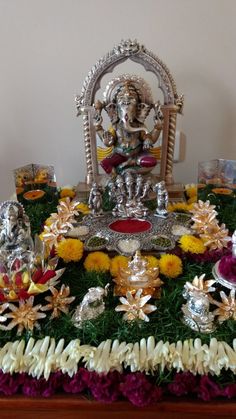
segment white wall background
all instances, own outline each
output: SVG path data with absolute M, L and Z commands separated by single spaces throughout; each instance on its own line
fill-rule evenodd
M 230 0 L 35 0 L 0 0 L 0 200 L 8 199 L 14 189 L 12 169 L 30 163 L 54 164 L 59 184 L 74 183 L 85 179 L 85 159 L 83 145 L 82 120 L 76 117 L 74 97 L 81 89 L 83 81 L 92 65 L 123 38 L 137 39 L 166 63 L 175 79 L 179 93 L 185 93 L 184 115 L 179 125 L 187 137 L 186 160 L 175 165 L 175 180 L 185 182 L 196 181 L 197 162 L 214 158 L 225 158 L 236 159 L 236 23 L 236 0 Z

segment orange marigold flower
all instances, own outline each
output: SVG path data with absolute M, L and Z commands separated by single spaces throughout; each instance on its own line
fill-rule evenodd
M 128 267 L 128 264 L 129 258 L 125 257 L 127 256 L 120 255 L 116 255 L 118 256 L 113 257 L 110 262 L 110 272 L 113 277 L 116 277 L 121 269 L 123 268 L 124 269 Z
M 182 262 L 181 260 L 178 256 L 169 254 L 165 254 L 163 255 L 162 255 L 159 261 L 159 263 L 160 273 L 166 276 L 171 278 L 175 278 L 181 274 L 183 270 L 182 266 Z
M 86 214 L 90 213 L 90 209 L 89 209 L 88 205 L 82 202 L 81 202 L 76 206 L 76 210 L 80 212 L 81 213 L 86 215 Z
M 195 185 L 191 185 L 187 187 L 186 186 L 185 192 L 186 190 L 186 194 L 188 198 L 192 198 L 197 196 L 197 186 Z
M 110 268 L 110 259 L 108 255 L 103 252 L 102 252 L 96 251 L 98 252 L 91 252 L 86 258 L 84 262 L 84 266 L 87 271 L 94 271 L 101 272 L 108 271 Z
M 80 240 L 76 239 L 64 239 L 59 242 L 56 247 L 56 252 L 59 257 L 63 259 L 66 263 L 69 262 L 73 261 L 75 262 L 79 261 L 82 257 L 83 253 L 83 244 Z
M 159 263 L 158 259 L 154 256 L 150 255 L 146 256 L 145 255 L 145 259 L 146 259 L 148 263 L 147 267 L 150 269 L 151 268 L 155 268 L 159 267 Z
M 74 198 L 76 194 L 74 190 L 70 188 L 65 188 L 61 190 L 60 193 L 60 198 L 63 198 L 68 197 L 73 199 Z
M 183 202 L 178 202 L 174 203 L 170 203 L 168 206 L 168 211 L 171 212 L 188 212 L 190 210 L 190 206 L 187 203 Z
M 179 240 L 180 245 L 181 249 L 185 252 L 189 252 L 199 254 L 201 254 L 205 252 L 206 248 L 202 240 L 192 235 L 183 235 Z

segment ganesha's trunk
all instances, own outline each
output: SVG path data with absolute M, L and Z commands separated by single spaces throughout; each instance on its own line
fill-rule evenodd
M 143 131 L 145 131 L 146 134 L 148 134 L 148 131 L 144 124 L 142 127 L 133 127 L 130 125 L 130 121 L 126 119 L 126 114 L 124 118 L 122 118 L 123 126 L 124 124 L 124 129 L 129 133 L 133 133 Z

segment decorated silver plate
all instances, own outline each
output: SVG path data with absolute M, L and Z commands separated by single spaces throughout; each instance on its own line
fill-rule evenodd
M 89 232 L 85 239 L 85 250 L 92 251 L 104 249 L 111 251 L 115 251 L 120 254 L 129 256 L 133 254 L 138 250 L 150 251 L 155 250 L 160 252 L 174 247 L 178 237 L 172 234 L 172 229 L 175 224 L 176 226 L 176 213 L 169 213 L 166 218 L 156 217 L 153 213 L 142 219 L 136 218 L 121 218 L 115 217 L 110 213 L 105 213 L 103 217 L 95 217 L 91 214 L 84 217 L 80 225 L 89 227 Z M 178 219 L 178 225 L 186 226 L 186 219 L 183 219 L 183 224 Z

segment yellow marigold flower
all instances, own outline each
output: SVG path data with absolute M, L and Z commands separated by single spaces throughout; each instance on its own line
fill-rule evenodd
M 155 268 L 159 266 L 159 263 L 157 258 L 151 255 L 147 256 L 145 256 L 145 260 L 146 259 L 148 263 L 147 267 L 150 269 L 151 268 Z
M 169 254 L 166 254 L 162 255 L 159 261 L 159 263 L 160 273 L 166 276 L 171 278 L 175 278 L 181 274 L 182 272 L 182 262 L 180 258 L 178 256 Z
M 128 266 L 128 264 L 129 258 L 128 258 L 125 256 L 121 255 L 117 255 L 111 259 L 110 266 L 110 272 L 113 277 L 116 277 L 118 274 L 120 269 L 123 268 L 127 268 Z
M 197 196 L 198 195 L 194 196 L 193 197 L 188 199 L 187 204 L 188 202 L 188 206 L 191 206 L 189 205 L 197 202 Z M 192 207 L 192 204 L 191 207 L 189 209 L 193 208 Z
M 77 210 L 82 213 L 85 214 L 91 213 L 90 212 L 88 205 L 82 202 L 80 203 L 76 206 L 76 210 Z
M 202 240 L 192 235 L 183 235 L 179 240 L 180 245 L 181 249 L 185 252 L 189 252 L 199 254 L 201 254 L 205 252 L 206 248 Z
M 74 198 L 76 194 L 74 190 L 70 188 L 65 188 L 61 190 L 60 193 L 60 198 L 63 198 L 68 197 L 73 199 Z
M 56 252 L 58 256 L 64 260 L 65 262 L 69 262 L 73 261 L 75 262 L 79 261 L 82 257 L 83 253 L 83 244 L 80 240 L 76 239 L 64 239 L 59 242 L 56 248 Z
M 177 203 L 172 203 L 171 205 L 171 202 L 168 206 L 168 211 L 173 212 L 188 212 L 189 210 L 189 205 L 187 203 L 181 202 L 175 202 Z
M 197 196 L 197 187 L 196 185 L 192 185 L 188 187 L 186 187 L 185 191 L 188 198 L 192 198 Z
M 96 251 L 98 252 L 91 252 L 86 258 L 84 262 L 84 266 L 87 271 L 94 271 L 101 272 L 108 271 L 110 268 L 110 259 L 108 255 L 103 252 L 102 252 Z

